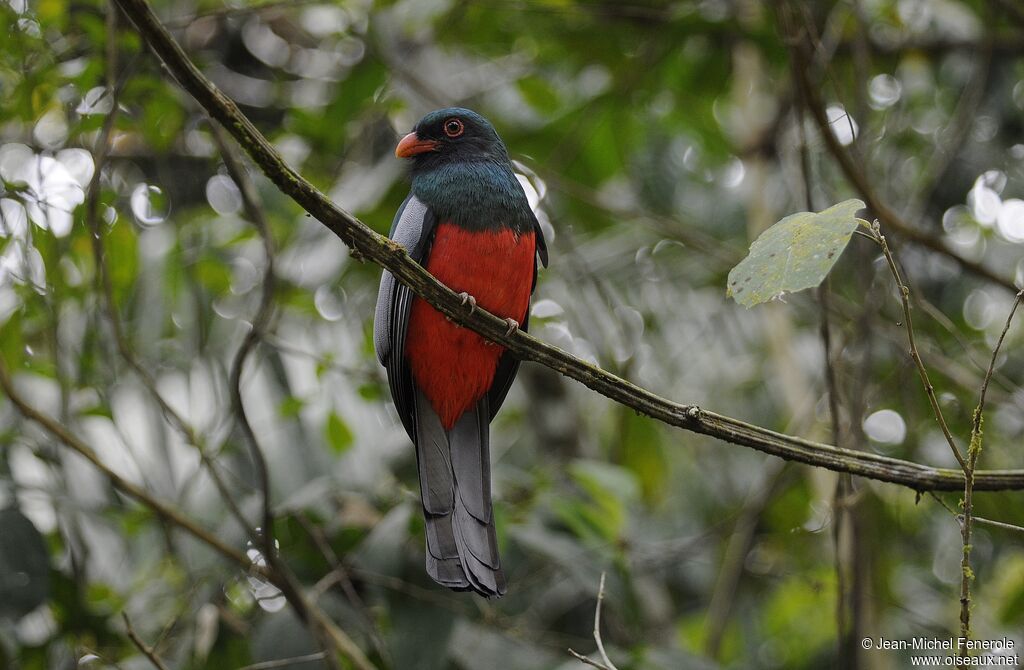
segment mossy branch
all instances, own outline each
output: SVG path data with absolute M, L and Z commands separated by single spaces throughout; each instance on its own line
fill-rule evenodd
M 982 450 L 984 415 L 987 389 L 994 372 L 1000 351 L 1018 308 L 1024 298 L 1024 290 L 1020 290 L 1016 295 L 1002 331 L 993 350 L 990 362 L 982 383 L 979 394 L 979 401 L 973 413 L 971 432 L 966 465 L 964 469 L 965 479 L 963 505 L 963 513 L 958 518 L 960 522 L 963 551 L 961 563 L 960 626 L 960 637 L 969 638 L 971 634 L 971 584 L 974 578 L 974 573 L 970 563 L 972 546 L 973 518 L 973 494 L 977 486 L 977 474 L 976 467 Z
M 424 300 L 455 321 L 508 348 L 521 359 L 535 362 L 580 382 L 595 391 L 642 414 L 671 425 L 790 460 L 886 482 L 901 484 L 920 491 L 962 490 L 965 481 L 962 472 L 845 449 L 779 433 L 691 405 L 670 401 L 520 331 L 506 336 L 507 323 L 479 308 L 472 315 L 462 305 L 459 297 L 413 261 L 402 247 L 376 232 L 340 208 L 290 167 L 231 99 L 224 95 L 199 71 L 161 23 L 145 0 L 115 0 L 146 42 L 182 87 L 237 140 L 253 161 L 277 187 L 346 243 L 352 250 L 386 268 Z M 1024 490 L 1024 470 L 976 471 L 973 484 L 976 490 Z

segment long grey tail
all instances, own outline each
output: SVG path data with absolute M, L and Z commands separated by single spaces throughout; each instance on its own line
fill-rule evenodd
M 417 388 L 415 404 L 417 460 L 426 531 L 426 568 L 429 575 L 440 584 L 455 590 L 473 590 L 486 597 L 501 597 L 507 589 L 498 553 L 491 501 L 489 447 L 489 411 L 486 396 L 460 418 L 450 431 L 445 430 L 429 402 Z

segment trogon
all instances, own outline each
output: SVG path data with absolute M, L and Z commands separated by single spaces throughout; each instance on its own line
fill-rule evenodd
M 391 393 L 405 429 L 415 446 L 426 535 L 426 570 L 435 581 L 454 590 L 472 590 L 486 597 L 503 596 L 507 587 L 498 552 L 490 487 L 489 424 L 501 406 L 520 363 L 503 347 L 448 319 L 385 271 L 382 275 L 374 323 L 374 341 L 378 359 L 386 367 Z M 394 218 L 389 237 L 406 248 L 411 257 L 460 296 L 470 312 L 478 306 L 508 321 L 510 331 L 528 326 L 529 303 L 537 278 L 537 262 L 547 265 L 547 250 L 540 226 L 517 179 L 505 146 L 493 127 L 483 116 L 464 108 L 446 108 L 429 113 L 397 144 L 396 156 L 411 161 L 411 191 Z

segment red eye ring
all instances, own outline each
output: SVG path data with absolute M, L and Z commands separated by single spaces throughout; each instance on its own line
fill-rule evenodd
M 462 121 L 456 117 L 453 117 L 446 120 L 443 125 L 443 130 L 447 136 L 453 138 L 461 136 L 464 131 L 464 125 Z

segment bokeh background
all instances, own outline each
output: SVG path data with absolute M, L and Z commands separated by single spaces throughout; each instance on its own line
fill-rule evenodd
M 837 497 L 837 476 L 660 425 L 538 365 L 526 363 L 492 429 L 495 510 L 510 593 L 498 602 L 446 591 L 427 580 L 414 458 L 372 351 L 371 322 L 380 268 L 352 258 L 345 246 L 246 163 L 231 142 L 222 143 L 199 106 L 176 86 L 122 15 L 97 0 L 4 0 L 0 5 L 0 352 L 19 394 L 94 449 L 111 470 L 179 509 L 238 551 L 258 551 L 210 476 L 214 468 L 250 528 L 260 525 L 260 486 L 232 402 L 231 367 L 261 303 L 269 258 L 253 219 L 264 219 L 273 242 L 272 314 L 241 375 L 241 397 L 269 465 L 278 554 L 322 607 L 382 669 L 577 668 L 567 648 L 589 653 L 599 575 L 608 572 L 602 638 L 619 668 L 905 668 L 905 655 L 859 650 L 860 636 L 948 637 L 957 626 L 961 552 L 956 495 L 920 496 L 903 487 L 859 480 Z M 552 262 L 540 277 L 530 323 L 535 335 L 663 395 L 787 433 L 938 466 L 954 466 L 908 355 L 902 311 L 877 246 L 856 236 L 832 273 L 826 302 L 812 291 L 748 310 L 726 298 L 725 277 L 758 233 L 785 215 L 860 195 L 842 175 L 799 95 L 786 16 L 815 57 L 807 66 L 837 136 L 881 198 L 915 228 L 1010 282 L 1024 282 L 1024 13 L 1016 0 L 854 0 L 796 4 L 717 0 L 626 3 L 576 0 L 271 2 L 159 1 L 153 6 L 200 68 L 247 113 L 291 164 L 341 206 L 384 233 L 409 187 L 395 141 L 431 108 L 459 104 L 486 114 L 506 141 L 547 236 Z M 0 419 L 0 668 L 152 668 L 126 635 L 122 612 L 169 668 L 227 668 L 311 655 L 270 667 L 325 668 L 309 631 L 277 591 L 113 489 L 106 477 L 2 399 Z M 915 296 L 917 337 L 951 428 L 964 445 L 983 373 L 1014 296 L 1004 285 L 963 272 L 949 257 L 890 235 Z M 1024 534 L 979 525 L 973 544 L 977 636 L 1024 638 Z M 981 468 L 1024 468 L 1024 327 L 1012 326 L 991 384 Z M 1022 493 L 977 495 L 977 515 L 1021 524 Z M 834 431 L 828 404 L 821 323 L 827 312 L 840 412 Z M 96 268 L 97 247 L 107 260 L 109 288 Z M 120 327 L 108 317 L 107 287 Z M 110 146 L 97 177 L 97 153 Z

